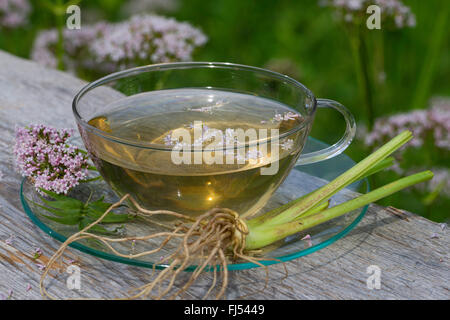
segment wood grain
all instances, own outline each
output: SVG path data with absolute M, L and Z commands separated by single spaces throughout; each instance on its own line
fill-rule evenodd
M 253 269 L 231 273 L 231 280 L 226 299 L 234 299 L 253 292 L 248 298 L 255 299 L 449 299 L 449 255 L 450 241 L 448 229 L 414 214 L 372 205 L 361 223 L 344 238 L 317 252 L 287 263 L 288 278 L 283 280 L 285 273 L 282 265 L 270 266 L 268 286 L 263 292 L 265 274 L 263 269 Z M 36 227 L 23 211 L 19 198 L 19 185 L 21 177 L 15 172 L 12 153 L 15 126 L 33 123 L 44 123 L 59 127 L 75 127 L 71 109 L 72 98 L 85 83 L 68 74 L 44 68 L 34 63 L 0 52 L 0 239 L 0 295 L 7 296 L 12 289 L 12 299 L 41 299 L 38 286 L 41 271 L 39 266 L 45 263 L 60 244 Z M 151 274 L 150 270 L 99 259 L 70 248 L 52 274 L 53 276 L 47 284 L 48 290 L 59 298 L 81 297 L 100 298 L 115 298 L 148 281 Z M 65 268 L 73 260 L 81 267 L 82 285 L 80 291 L 67 289 Z M 366 283 L 368 275 L 366 271 L 371 264 L 381 268 L 381 289 L 368 290 Z M 205 274 L 201 279 L 184 297 L 190 299 L 200 299 L 210 283 L 210 274 Z M 34 260 L 34 250 L 39 247 L 45 254 Z

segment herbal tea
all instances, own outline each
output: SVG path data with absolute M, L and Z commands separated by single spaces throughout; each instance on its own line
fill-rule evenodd
M 129 193 L 147 209 L 165 209 L 195 215 L 200 214 L 211 208 L 220 207 L 230 208 L 241 214 L 252 214 L 262 207 L 286 176 L 301 152 L 307 135 L 306 129 L 302 129 L 279 141 L 277 145 L 267 146 L 267 153 L 244 148 L 238 144 L 231 150 L 224 148 L 224 158 L 237 160 L 218 163 L 174 163 L 170 153 L 178 147 L 193 146 L 189 154 L 195 155 L 195 147 L 206 148 L 212 141 L 221 147 L 224 140 L 240 129 L 245 130 L 254 129 L 256 133 L 265 130 L 278 129 L 281 135 L 299 126 L 303 120 L 299 114 L 285 105 L 261 97 L 233 92 L 201 89 L 174 89 L 143 93 L 124 98 L 107 107 L 108 113 L 95 115 L 88 124 L 126 143 L 120 143 L 101 138 L 90 132 L 84 133 L 90 137 L 83 137 L 97 167 L 104 178 L 119 195 Z M 194 138 L 190 141 L 181 141 L 175 138 L 180 131 L 187 132 Z M 277 164 L 276 173 L 269 175 L 261 174 L 261 168 L 266 168 Z M 260 138 L 247 136 L 244 145 L 249 146 Z M 195 139 L 194 131 L 199 122 L 201 126 L 200 138 Z M 278 150 L 278 155 L 275 160 L 272 155 L 275 146 Z

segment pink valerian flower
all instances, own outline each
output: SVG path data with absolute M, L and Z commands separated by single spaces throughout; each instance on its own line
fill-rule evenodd
M 14 28 L 23 26 L 28 23 L 28 17 L 31 11 L 31 6 L 28 0 L 0 0 L 0 28 Z
M 32 50 L 31 55 L 31 59 L 38 62 L 43 65 L 53 68 L 57 68 L 58 62 L 56 56 L 52 49 L 50 49 L 50 46 L 55 46 L 58 40 L 58 35 L 56 30 L 52 30 L 48 31 L 43 31 L 39 33 L 35 39 Z
M 39 263 L 35 265 L 37 266 L 37 268 L 41 271 L 45 270 L 46 266 L 40 263 Z
M 10 235 L 10 237 L 5 240 L 5 243 L 8 245 L 12 245 L 14 240 L 14 235 Z
M 14 148 L 14 153 L 16 157 L 16 163 L 19 170 L 23 176 L 28 177 L 38 191 L 40 188 L 60 194 L 61 193 L 67 194 L 69 190 L 78 185 L 80 181 L 86 178 L 88 169 L 88 157 L 76 147 L 67 143 L 68 138 L 72 135 L 68 129 L 59 130 L 41 125 L 31 125 L 29 128 L 16 128 L 16 142 Z
M 382 21 L 392 22 L 392 25 L 399 29 L 405 27 L 414 27 L 416 23 L 415 15 L 412 13 L 410 8 L 406 6 L 399 0 L 320 0 L 319 5 L 332 7 L 336 10 L 337 16 L 347 23 L 358 23 L 365 22 L 368 16 L 366 12 L 367 8 L 371 5 L 376 5 L 380 7 L 381 11 L 381 17 Z
M 41 256 L 42 256 L 43 253 L 41 249 L 39 248 L 35 248 L 34 253 L 33 259 L 37 260 L 35 259 L 37 259 Z
M 312 242 L 311 237 L 308 233 L 307 235 L 300 239 L 303 240 L 307 241 L 308 245 L 308 247 L 312 247 Z
M 408 130 L 412 131 L 414 138 L 401 149 L 396 155 L 402 158 L 402 154 L 409 148 L 421 148 L 425 145 L 446 154 L 450 151 L 450 98 L 436 98 L 431 101 L 430 108 L 423 110 L 415 110 L 377 119 L 372 132 L 365 135 L 365 144 L 372 147 L 380 145 L 389 140 L 404 130 Z M 401 175 L 409 175 L 421 170 L 429 169 L 433 171 L 434 175 L 433 179 L 426 183 L 415 185 L 414 189 L 424 192 L 430 193 L 439 190 L 441 195 L 450 197 L 450 169 L 446 167 L 423 168 L 415 166 L 411 166 L 404 168 L 397 163 L 389 169 Z
M 86 26 L 79 30 L 73 30 L 65 29 L 63 34 L 64 38 L 64 52 L 65 50 L 64 62 L 69 70 L 74 70 L 78 67 L 81 67 L 89 69 L 95 69 L 96 64 L 92 56 L 89 52 L 89 45 L 102 36 L 108 31 L 108 24 L 104 22 L 101 22 L 94 25 Z M 31 54 L 31 59 L 38 62 L 43 65 L 53 68 L 57 68 L 57 59 L 55 53 L 56 44 L 58 41 L 58 33 L 56 29 L 41 31 L 37 36 L 34 42 Z
M 8 296 L 6 296 L 2 293 L 0 293 L 0 300 L 9 300 L 11 299 L 13 294 L 13 290 L 11 288 L 8 292 Z
M 417 148 L 422 146 L 426 137 L 431 136 L 434 140 L 434 146 L 443 150 L 450 150 L 450 99 L 441 99 L 439 100 L 433 100 L 431 104 L 431 108 L 424 110 L 415 110 L 405 113 L 401 113 L 388 117 L 376 119 L 373 130 L 365 137 L 365 144 L 369 146 L 377 145 L 390 139 L 402 131 L 407 130 L 412 131 L 414 138 L 406 145 Z
M 88 26 L 84 26 L 79 30 L 64 30 L 65 48 L 65 63 L 71 71 L 79 67 L 107 73 L 144 64 L 191 60 L 194 50 L 206 43 L 207 37 L 198 29 L 187 23 L 179 22 L 174 19 L 155 15 L 136 15 L 126 21 L 118 23 L 107 23 L 103 22 Z M 32 52 L 32 59 L 45 65 L 52 67 L 56 67 L 55 48 L 57 40 L 56 30 L 51 30 L 40 33 L 35 41 Z

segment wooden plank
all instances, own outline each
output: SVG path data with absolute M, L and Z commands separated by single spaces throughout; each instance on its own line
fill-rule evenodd
M 413 214 L 372 205 L 362 222 L 343 239 L 315 253 L 286 263 L 289 276 L 284 281 L 284 269 L 282 265 L 271 266 L 267 288 L 260 292 L 264 285 L 265 273 L 263 269 L 253 269 L 231 273 L 231 280 L 226 298 L 231 299 L 255 292 L 247 298 L 258 299 L 449 299 L 449 255 L 450 241 L 448 229 Z M 68 74 L 44 68 L 34 63 L 0 52 L 0 236 L 0 295 L 8 296 L 9 291 L 13 290 L 12 299 L 41 299 L 38 286 L 41 271 L 39 265 L 44 264 L 60 244 L 36 227 L 23 211 L 18 194 L 21 177 L 14 170 L 12 151 L 15 124 L 21 126 L 31 123 L 44 123 L 60 127 L 75 127 L 71 109 L 72 98 L 85 83 Z M 108 298 L 119 297 L 131 289 L 147 282 L 151 274 L 151 270 L 121 264 L 96 258 L 70 248 L 58 266 L 62 273 L 48 281 L 48 291 L 59 298 L 77 297 Z M 81 267 L 81 291 L 67 289 L 66 280 L 68 275 L 63 271 L 73 259 Z M 368 290 L 366 283 L 368 276 L 366 269 L 372 265 L 378 266 L 381 271 L 381 289 Z M 205 273 L 200 280 L 184 297 L 197 299 L 202 297 L 210 283 L 211 275 Z M 40 248 L 44 254 L 38 259 L 33 259 L 35 248 Z

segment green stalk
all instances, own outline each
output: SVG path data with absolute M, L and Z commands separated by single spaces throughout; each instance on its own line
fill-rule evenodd
M 447 34 L 448 30 L 446 26 L 450 10 L 448 3 L 443 4 L 436 17 L 433 30 L 429 34 L 429 39 L 427 47 L 428 49 L 423 60 L 424 62 L 422 68 L 418 77 L 417 76 L 418 82 L 412 102 L 412 109 L 419 109 L 425 107 L 430 94 L 430 89 L 433 83 L 434 77 L 441 53 L 442 44 L 448 36 Z
M 338 217 L 344 214 L 357 209 L 385 197 L 418 183 L 429 180 L 433 177 L 432 171 L 424 171 L 398 180 L 351 200 L 320 212 L 316 214 L 283 224 L 277 225 L 276 226 L 263 224 L 256 227 L 249 227 L 249 232 L 246 238 L 246 249 L 251 250 L 258 249 L 283 239 L 289 236 Z
M 329 183 L 313 192 L 306 197 L 283 212 L 270 219 L 267 223 L 274 225 L 287 223 L 294 220 L 301 214 L 314 207 L 320 203 L 328 199 L 355 180 L 363 176 L 377 164 L 383 160 L 411 139 L 412 135 L 410 131 L 404 131 L 383 146 L 350 169 Z
M 369 63 L 370 63 L 366 45 L 365 40 L 364 32 L 359 27 L 357 31 L 356 29 L 356 34 L 352 32 L 349 34 L 351 45 L 352 50 L 355 61 L 355 68 L 360 89 L 360 93 L 366 110 L 367 118 L 367 123 L 369 131 L 372 129 L 375 120 L 375 116 L 372 91 L 373 86 L 371 80 L 369 69 Z
M 328 208 L 329 208 L 330 202 L 330 200 L 328 200 L 323 202 L 309 210 L 300 214 L 295 220 L 296 220 L 310 216 L 318 213 Z
M 255 226 L 264 223 L 284 211 L 291 207 L 295 204 L 301 201 L 312 193 L 309 193 L 290 202 L 272 210 L 258 216 L 247 221 L 247 223 Z M 362 180 L 393 165 L 394 159 L 395 158 L 389 157 L 377 163 L 361 176 L 360 177 L 356 177 L 351 181 L 347 184 L 349 185 L 357 181 Z M 328 207 L 329 203 L 328 201 L 325 201 L 311 209 L 299 215 L 302 217 L 310 215 L 319 212 Z
M 63 34 L 64 28 L 64 17 L 65 11 L 61 12 L 62 8 L 63 8 L 63 4 L 62 0 L 58 0 L 55 9 L 56 21 L 57 25 L 58 38 L 56 50 L 57 61 L 58 65 L 57 66 L 59 70 L 64 70 L 65 67 L 63 57 L 64 59 L 64 32 Z M 56 10 L 57 7 L 58 10 Z
M 81 1 L 72 1 L 66 4 L 65 5 L 63 0 L 58 0 L 54 1 L 48 0 L 40 0 L 39 4 L 43 6 L 53 14 L 55 18 L 58 39 L 56 44 L 55 53 L 57 60 L 57 66 L 60 71 L 65 69 L 63 58 L 64 58 L 64 32 L 65 22 L 66 8 L 72 4 L 76 4 Z
M 394 163 L 394 159 L 393 157 L 389 157 L 379 162 L 374 166 L 366 172 L 364 173 L 363 177 L 359 178 L 359 177 L 355 179 L 355 181 L 350 182 L 352 183 L 364 179 L 387 168 L 392 166 Z

